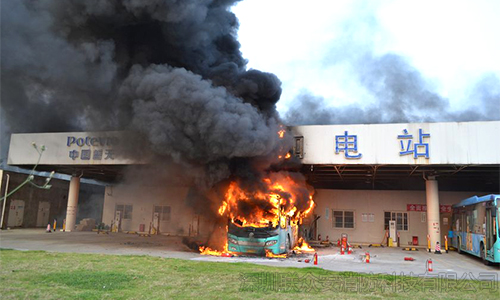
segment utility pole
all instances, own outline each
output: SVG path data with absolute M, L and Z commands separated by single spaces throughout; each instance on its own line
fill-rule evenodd
M 3 227 L 4 216 L 7 196 L 7 193 L 9 185 L 10 175 L 8 174 L 6 174 L 7 178 L 5 188 L 5 194 L 3 203 L 1 219 L 0 224 L 0 229 L 4 228 Z M 1 184 L 0 186 L 1 188 Z
M 26 179 L 18 186 L 8 193 L 8 188 L 10 177 L 7 173 L 7 180 L 5 190 L 4 197 L 0 198 L 0 201 L 3 201 L 2 208 L 2 212 L 0 224 L 0 229 L 3 228 L 3 222 L 5 209 L 7 198 L 16 192 L 26 184 L 29 183 L 37 188 L 44 189 L 51 189 L 50 181 L 55 173 L 54 171 L 51 172 L 49 177 L 46 178 L 46 182 L 42 185 L 38 185 L 33 182 L 35 170 L 39 163 L 41 159 L 43 153 L 46 149 L 44 145 L 40 146 L 40 150 L 37 146 L 33 141 L 32 145 L 39 154 L 37 162 Z

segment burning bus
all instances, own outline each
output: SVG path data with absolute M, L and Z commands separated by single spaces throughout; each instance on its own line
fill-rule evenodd
M 243 226 L 239 220 L 229 221 L 228 228 L 227 239 L 228 251 L 239 254 L 253 254 L 261 256 L 269 256 L 286 254 L 287 253 L 294 248 L 298 240 L 298 226 L 291 223 L 290 217 L 280 219 L 280 224 L 275 226 L 271 223 L 265 227 Z
M 229 185 L 223 201 L 218 211 L 220 215 L 228 217 L 227 240 L 223 251 L 217 251 L 203 247 L 199 249 L 202 254 L 221 255 L 228 253 L 239 255 L 258 255 L 271 257 L 284 256 L 290 251 L 298 246 L 309 248 L 299 237 L 299 226 L 304 218 L 310 214 L 314 206 L 311 192 L 308 188 L 302 175 L 285 172 L 271 173 L 257 184 L 250 184 L 239 181 L 233 181 Z

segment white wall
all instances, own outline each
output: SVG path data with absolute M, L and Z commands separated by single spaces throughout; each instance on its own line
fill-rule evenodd
M 318 222 L 318 234 L 321 234 L 323 239 L 329 236 L 330 240 L 337 240 L 342 233 L 348 233 L 350 242 L 367 243 L 381 243 L 385 234 L 384 225 L 384 211 L 407 212 L 407 204 L 426 204 L 425 191 L 389 191 L 367 190 L 330 190 L 318 189 L 314 196 L 315 205 L 314 214 L 321 216 Z M 162 223 L 160 227 L 162 233 L 169 233 L 173 235 L 187 235 L 189 231 L 189 224 L 195 224 L 196 215 L 189 206 L 185 206 L 185 200 L 188 189 L 184 187 L 176 187 L 132 186 L 123 184 L 106 188 L 102 221 L 109 226 L 114 217 L 116 204 L 133 205 L 133 215 L 132 220 L 122 220 L 122 231 L 138 231 L 140 224 L 145 224 L 147 232 L 153 213 L 153 205 L 171 205 L 171 221 Z M 420 245 L 426 245 L 427 227 L 426 221 L 422 222 L 421 212 L 408 212 L 409 224 L 408 231 L 400 231 L 401 245 L 408 245 L 412 240 L 412 236 L 418 236 Z M 333 210 L 345 210 L 354 211 L 355 224 L 353 229 L 338 229 L 333 227 Z M 453 205 L 468 197 L 475 195 L 481 195 L 485 193 L 465 192 L 439 192 L 440 205 Z M 451 224 L 451 213 L 441 213 L 441 234 L 443 235 L 447 233 Z M 201 217 L 200 222 L 200 231 L 202 235 L 207 234 L 214 225 Z M 362 222 L 362 213 L 374 213 L 374 222 Z M 443 217 L 448 218 L 448 225 L 443 224 Z M 324 212 L 329 209 L 329 217 L 327 220 Z
M 384 227 L 384 211 L 388 211 L 407 212 L 407 204 L 426 204 L 426 200 L 425 191 L 388 191 L 366 190 L 317 190 L 314 199 L 316 206 L 314 210 L 314 214 L 321 216 L 318 220 L 318 232 L 324 240 L 329 235 L 329 239 L 335 241 L 340 238 L 342 233 L 347 233 L 351 242 L 366 243 L 381 243 L 384 237 L 385 232 Z M 420 245 L 426 245 L 427 227 L 427 223 L 421 220 L 421 212 L 408 212 L 409 224 L 408 231 L 400 231 L 401 245 L 408 245 L 412 240 L 412 236 L 418 236 Z M 355 219 L 354 229 L 338 229 L 333 227 L 332 210 L 349 210 L 354 211 Z M 440 205 L 450 205 L 455 204 L 466 198 L 479 194 L 471 192 L 439 192 Z M 447 234 L 451 220 L 451 213 L 441 214 L 441 231 L 442 235 Z M 374 213 L 374 223 L 362 222 L 362 213 Z M 444 225 L 442 221 L 443 217 L 448 217 L 448 226 Z M 329 219 L 325 218 L 325 209 L 329 209 Z
M 497 135 L 500 131 L 500 121 L 493 121 L 489 122 L 429 123 L 379 124 L 349 125 L 307 126 L 292 127 L 295 136 L 304 136 L 304 156 L 301 163 L 308 164 L 406 164 L 412 165 L 417 164 L 500 164 L 500 140 Z M 408 129 L 408 134 L 413 134 L 413 143 L 418 142 L 419 134 L 419 129 L 423 129 L 423 133 L 430 133 L 430 138 L 424 138 L 423 142 L 429 144 L 429 158 L 421 157 L 415 158 L 411 155 L 400 155 L 401 147 L 398 135 L 402 135 L 404 129 Z M 344 134 L 345 130 L 350 135 L 357 135 L 358 153 L 362 154 L 360 159 L 346 158 L 343 152 L 335 154 L 335 136 Z
M 167 233 L 174 235 L 188 235 L 189 231 L 189 224 L 194 223 L 195 214 L 184 203 L 188 189 L 184 187 L 168 187 L 146 186 L 134 186 L 123 184 L 122 185 L 110 186 L 106 187 L 103 214 L 103 223 L 110 225 L 115 213 L 115 205 L 120 204 L 129 205 L 133 205 L 132 220 L 122 220 L 122 225 L 121 227 L 123 231 L 139 231 L 140 224 L 145 224 L 145 231 L 149 231 L 149 225 L 152 220 L 154 206 L 171 206 L 171 217 L 170 221 L 160 223 L 160 232 Z M 204 227 L 204 224 L 199 225 Z

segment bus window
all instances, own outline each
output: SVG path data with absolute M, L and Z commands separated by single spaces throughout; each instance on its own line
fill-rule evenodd
M 492 219 L 493 231 L 493 245 L 496 242 L 498 234 L 497 233 L 497 228 L 496 224 L 497 218 L 493 217 Z
M 472 211 L 469 210 L 468 212 L 467 210 L 466 221 L 467 232 L 473 232 L 473 222 Z
M 459 227 L 460 221 L 459 223 L 460 216 L 458 212 L 459 211 L 455 209 L 453 212 L 452 218 L 451 229 L 451 230 L 458 231 L 456 232 L 460 231 L 460 225 Z

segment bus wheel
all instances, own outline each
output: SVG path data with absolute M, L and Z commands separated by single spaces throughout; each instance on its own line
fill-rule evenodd
M 482 259 L 484 264 L 486 265 L 490 265 L 490 263 L 487 259 L 486 261 L 486 255 L 484 247 L 484 245 L 485 244 L 481 243 L 480 252 L 481 259 Z

